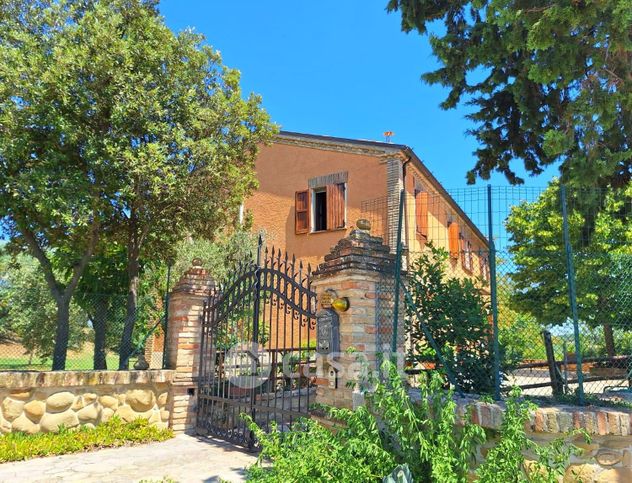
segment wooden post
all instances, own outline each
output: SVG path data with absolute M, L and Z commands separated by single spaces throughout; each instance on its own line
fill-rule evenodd
M 563 380 L 555 359 L 554 351 L 550 332 L 546 330 L 542 332 L 546 353 L 552 390 L 554 396 L 559 396 L 563 394 Z

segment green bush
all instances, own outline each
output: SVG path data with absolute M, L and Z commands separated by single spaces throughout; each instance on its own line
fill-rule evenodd
M 59 432 L 53 433 L 40 433 L 31 435 L 17 432 L 9 433 L 0 437 L 0 462 L 18 461 L 36 457 L 67 454 L 109 447 L 117 447 L 125 445 L 167 440 L 174 436 L 170 429 L 160 429 L 151 425 L 144 419 L 137 419 L 126 424 L 116 416 L 105 423 L 93 428 L 82 427 L 78 429 L 61 428 Z
M 380 481 L 393 473 L 399 467 L 399 473 L 409 473 L 414 482 L 465 483 L 471 477 L 476 448 L 487 439 L 483 428 L 468 421 L 457 421 L 456 405 L 452 392 L 443 390 L 443 379 L 437 375 L 426 378 L 420 384 L 421 397 L 419 402 L 413 402 L 408 395 L 408 388 L 393 365 L 387 362 L 384 366 L 387 376 L 384 382 L 377 383 L 374 392 L 367 395 L 367 405 L 354 411 L 345 409 L 325 408 L 330 419 L 338 422 L 332 430 L 312 420 L 299 420 L 288 432 L 281 432 L 276 429 L 266 435 L 249 417 L 244 415 L 260 444 L 262 450 L 257 464 L 249 468 L 247 474 L 249 481 L 260 482 L 290 481 L 295 482 L 309 481 L 364 482 Z M 508 401 L 503 425 L 497 435 L 498 441 L 476 472 L 477 480 L 483 483 L 518 482 L 548 483 L 563 472 L 574 447 L 560 439 L 545 447 L 538 447 L 527 439 L 524 428 L 533 404 L 518 399 L 519 394 L 516 390 Z M 535 462 L 527 466 L 523 453 L 530 450 L 535 453 Z
M 488 305 L 480 290 L 470 278 L 461 278 L 448 275 L 448 253 L 444 250 L 427 243 L 427 250 L 412 262 L 407 279 L 412 300 L 407 304 L 406 331 L 410 338 L 411 347 L 407 355 L 408 361 L 415 365 L 431 362 L 438 368 L 442 368 L 442 361 L 427 339 L 422 323 L 430 333 L 456 380 L 455 382 L 461 391 L 483 394 L 492 394 L 494 389 L 492 338 L 491 328 L 488 318 L 489 314 Z

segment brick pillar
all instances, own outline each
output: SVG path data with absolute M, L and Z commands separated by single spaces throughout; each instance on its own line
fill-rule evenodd
M 170 294 L 168 317 L 167 367 L 175 370 L 171 393 L 171 406 L 170 427 L 176 432 L 193 432 L 195 428 L 196 405 L 197 399 L 197 378 L 199 359 L 201 328 L 201 316 L 204 302 L 209 296 L 214 288 L 214 283 L 206 270 L 201 267 L 201 261 L 196 259 L 192 262 L 192 267 L 183 275 Z
M 368 369 L 377 369 L 379 353 L 389 358 L 392 338 L 393 322 L 395 257 L 379 237 L 372 237 L 367 230 L 356 229 L 334 247 L 314 273 L 311 286 L 317 294 L 318 310 L 322 310 L 323 295 L 348 298 L 349 306 L 347 311 L 339 313 L 340 329 L 340 353 L 334 357 L 318 355 L 317 391 L 316 402 L 341 407 L 351 408 L 363 402 L 362 390 L 357 383 L 362 364 L 358 362 L 358 356 L 363 358 Z M 402 354 L 404 349 L 403 304 L 401 304 L 398 328 L 398 352 Z M 330 371 L 337 366 L 337 387 L 332 387 Z M 366 220 L 359 220 L 357 226 L 371 228 Z M 352 348 L 357 352 L 347 354 L 348 348 Z M 347 387 L 350 381 L 354 387 Z

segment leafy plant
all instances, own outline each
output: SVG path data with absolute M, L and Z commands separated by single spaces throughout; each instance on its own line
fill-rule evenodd
M 428 329 L 455 378 L 460 390 L 468 392 L 491 393 L 494 386 L 492 341 L 491 326 L 488 319 L 488 305 L 479 289 L 470 278 L 449 277 L 446 272 L 447 252 L 428 243 L 427 248 L 411 265 L 408 277 L 408 283 L 412 298 L 412 303 L 407 305 L 407 333 L 410 337 L 411 345 L 407 355 L 408 361 L 414 364 L 433 363 L 438 369 L 443 366 L 442 360 L 426 338 L 423 325 Z
M 149 424 L 147 420 L 139 418 L 127 423 L 115 416 L 108 421 L 93 428 L 84 427 L 74 430 L 62 427 L 57 433 L 40 433 L 31 435 L 17 432 L 10 433 L 0 436 L 0 462 L 18 461 L 36 457 L 67 454 L 107 447 L 115 447 L 157 441 L 163 441 L 173 437 L 173 432 L 169 429 L 160 429 Z
M 521 400 L 519 390 L 511 392 L 498 440 L 480 467 L 474 472 L 474 459 L 477 446 L 485 442 L 486 432 L 467 418 L 459 420 L 452 391 L 444 391 L 442 378 L 435 374 L 421 378 L 419 400 L 410 398 L 409 388 L 393 364 L 387 361 L 383 365 L 384 380 L 375 382 L 374 392 L 366 394 L 367 404 L 354 411 L 328 407 L 321 408 L 334 425 L 332 429 L 312 420 L 300 419 L 289 431 L 281 432 L 275 425 L 269 434 L 257 426 L 248 415 L 242 415 L 255 435 L 262 449 L 258 462 L 247 470 L 248 480 L 257 482 L 296 481 L 333 481 L 348 482 L 371 481 L 397 481 L 405 475 L 404 481 L 454 483 L 465 483 L 474 477 L 482 483 L 511 482 L 549 483 L 562 474 L 571 454 L 578 450 L 561 438 L 546 446 L 538 446 L 526 437 L 525 424 L 534 405 Z M 527 463 L 524 454 L 525 450 L 535 454 L 532 462 Z
M 566 467 L 571 455 L 578 455 L 581 450 L 569 443 L 568 437 L 557 438 L 545 446 L 541 446 L 528 439 L 524 429 L 525 423 L 529 420 L 530 412 L 536 409 L 535 403 L 519 399 L 520 393 L 519 388 L 514 388 L 508 398 L 499 435 L 499 439 L 495 446 L 489 450 L 486 460 L 475 472 L 481 482 L 492 482 L 501 481 L 509 483 L 557 483 L 560 477 L 564 476 Z M 524 455 L 526 451 L 531 451 L 535 457 L 532 461 L 526 462 Z M 574 431 L 570 436 L 579 433 Z

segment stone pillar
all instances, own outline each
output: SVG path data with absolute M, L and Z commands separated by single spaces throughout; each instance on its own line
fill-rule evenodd
M 201 261 L 196 259 L 192 262 L 192 267 L 183 275 L 172 291 L 170 296 L 168 316 L 167 367 L 175 370 L 170 397 L 171 403 L 170 427 L 176 432 L 193 432 L 195 428 L 196 405 L 197 399 L 197 378 L 200 354 L 201 318 L 204 303 L 214 289 L 214 283 L 207 271 L 201 267 Z
M 368 231 L 370 226 L 367 220 L 357 220 L 358 229 L 353 230 L 349 236 L 339 241 L 314 273 L 311 286 L 317 294 L 318 310 L 324 310 L 323 305 L 330 297 L 347 298 L 349 302 L 349 310 L 339 313 L 340 331 L 340 353 L 335 355 L 318 355 L 317 396 L 315 402 L 334 406 L 351 408 L 363 402 L 363 390 L 358 383 L 361 368 L 365 367 L 372 371 L 378 368 L 379 354 L 390 357 L 394 315 L 394 281 L 395 257 L 379 237 L 371 236 Z M 397 352 L 403 354 L 405 338 L 402 315 L 405 309 L 402 302 L 399 316 Z M 332 368 L 337 378 L 332 378 Z M 348 351 L 353 348 L 354 354 Z

